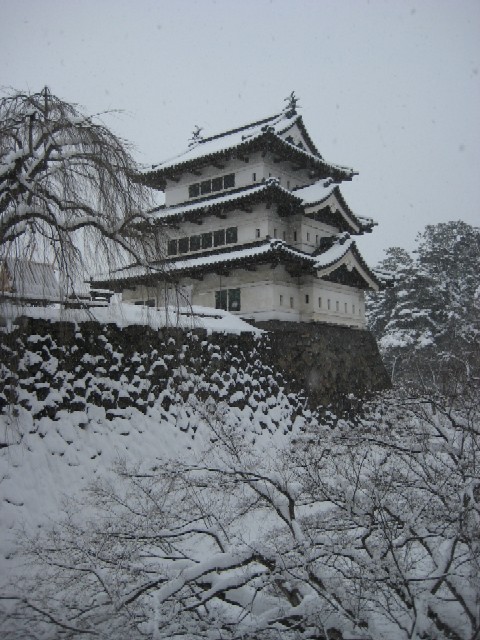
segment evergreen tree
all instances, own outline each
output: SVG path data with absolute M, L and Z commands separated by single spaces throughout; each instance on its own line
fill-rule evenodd
M 480 229 L 459 221 L 427 226 L 417 239 L 417 248 L 411 257 L 404 249 L 394 248 L 388 250 L 386 259 L 380 263 L 379 267 L 393 276 L 393 282 L 391 287 L 369 297 L 369 325 L 377 340 L 393 379 L 406 376 L 410 381 L 416 377 L 425 381 L 426 369 L 430 368 L 430 355 L 435 359 L 435 371 L 431 370 L 428 377 L 434 377 L 437 383 L 441 373 L 445 381 L 452 376 L 452 367 L 468 368 L 478 349 L 479 329 L 478 299 L 480 262 Z M 455 378 L 461 373 L 456 369 Z

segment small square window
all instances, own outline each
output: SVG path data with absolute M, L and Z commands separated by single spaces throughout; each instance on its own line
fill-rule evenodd
M 197 251 L 201 249 L 201 238 L 200 234 L 195 236 L 191 236 L 190 239 L 190 251 Z
M 217 178 L 212 179 L 211 184 L 211 188 L 213 192 L 217 191 L 221 191 L 223 187 L 223 180 L 221 177 Z
M 213 243 L 213 239 L 212 232 L 208 232 L 201 235 L 201 241 L 202 249 L 207 249 L 212 247 Z
M 228 292 L 228 311 L 240 311 L 240 289 L 229 289 Z
M 189 250 L 189 238 L 188 237 L 179 239 L 178 244 L 178 252 L 181 254 L 187 253 Z
M 212 190 L 211 185 L 211 180 L 205 180 L 207 181 L 203 181 L 200 183 L 201 193 L 202 195 L 205 194 L 211 193 Z
M 235 185 L 235 174 L 229 174 L 223 177 L 224 184 L 224 189 L 233 188 Z
M 168 243 L 168 255 L 176 255 L 177 253 L 177 240 L 170 240 Z
M 227 310 L 227 301 L 228 297 L 227 290 L 221 290 L 215 292 L 215 308 L 218 309 Z
M 237 242 L 238 240 L 238 234 L 237 227 L 231 227 L 226 229 L 226 244 L 232 244 Z
M 214 245 L 215 247 L 225 245 L 225 229 L 220 229 L 222 230 L 218 230 L 214 231 L 213 238 Z
M 194 183 L 196 184 L 189 185 L 189 197 L 191 198 L 199 196 L 200 192 L 200 187 L 199 183 Z

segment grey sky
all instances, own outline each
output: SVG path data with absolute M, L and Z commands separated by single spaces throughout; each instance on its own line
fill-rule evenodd
M 316 145 L 327 160 L 353 167 L 360 175 L 341 189 L 354 212 L 380 222 L 374 233 L 359 243 L 367 260 L 374 265 L 388 246 L 401 245 L 411 250 L 416 233 L 427 224 L 458 219 L 480 225 L 480 2 L 476 0 L 273 0 L 171 0 L 0 0 L 0 86 L 37 91 L 47 83 L 53 92 L 67 100 L 81 104 L 89 114 L 119 108 L 124 114 L 104 116 L 105 123 L 137 146 L 135 156 L 143 163 L 156 163 L 184 150 L 195 124 L 203 127 L 206 135 L 271 115 L 283 108 L 283 100 L 293 89 L 300 98 L 302 115 Z

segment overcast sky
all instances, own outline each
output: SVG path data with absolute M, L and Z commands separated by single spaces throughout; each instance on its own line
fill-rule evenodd
M 413 249 L 415 235 L 427 224 L 461 219 L 477 226 L 480 222 L 480 0 L 171 0 L 0 0 L 0 85 L 5 93 L 11 88 L 38 91 L 46 84 L 58 96 L 81 105 L 88 114 L 120 109 L 122 114 L 103 116 L 106 123 L 136 146 L 135 157 L 144 164 L 156 163 L 184 150 L 195 124 L 201 126 L 205 136 L 271 115 L 283 109 L 285 97 L 293 90 L 298 94 L 305 124 L 322 155 L 331 162 L 353 167 L 360 174 L 341 188 L 354 213 L 375 218 L 380 226 L 359 244 L 367 260 L 374 266 L 389 245 Z

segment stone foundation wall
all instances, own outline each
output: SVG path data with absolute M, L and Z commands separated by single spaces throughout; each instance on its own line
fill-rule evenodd
M 28 409 L 36 419 L 53 418 L 59 410 L 83 411 L 87 403 L 103 407 L 107 418 L 114 418 L 117 411 L 133 406 L 144 412 L 160 400 L 168 410 L 170 403 L 185 401 L 194 393 L 197 401 L 211 397 L 216 401 L 235 402 L 241 411 L 247 403 L 268 407 L 280 387 L 285 395 L 292 394 L 292 408 L 340 403 L 342 396 L 351 393 L 358 395 L 389 386 L 389 380 L 382 363 L 373 337 L 365 331 L 319 324 L 267 323 L 268 333 L 258 336 L 248 333 L 238 335 L 217 333 L 209 334 L 204 330 L 187 331 L 171 328 L 156 331 L 144 326 L 119 327 L 91 322 L 76 324 L 21 318 L 14 331 L 0 333 L 0 410 L 10 410 L 16 403 Z

